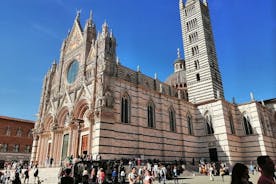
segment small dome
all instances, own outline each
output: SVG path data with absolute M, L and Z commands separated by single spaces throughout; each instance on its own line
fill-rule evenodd
M 175 72 L 168 77 L 165 82 L 166 84 L 179 87 L 186 87 L 186 72 L 185 70 L 181 70 L 176 72 Z
M 181 58 L 177 58 L 174 62 L 174 64 L 179 63 L 184 63 L 185 61 L 185 60 Z

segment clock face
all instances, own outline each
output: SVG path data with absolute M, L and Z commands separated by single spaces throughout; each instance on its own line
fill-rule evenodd
M 72 84 L 75 80 L 76 80 L 79 68 L 79 62 L 76 60 L 74 60 L 69 66 L 67 73 L 67 79 L 68 83 Z

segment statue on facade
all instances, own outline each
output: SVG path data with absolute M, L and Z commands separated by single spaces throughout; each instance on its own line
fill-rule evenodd
M 110 91 L 107 91 L 105 94 L 104 98 L 105 102 L 105 106 L 109 108 L 113 108 L 114 102 L 114 98 Z

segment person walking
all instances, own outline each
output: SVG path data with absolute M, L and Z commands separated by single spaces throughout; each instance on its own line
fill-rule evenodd
M 224 166 L 220 166 L 220 168 L 219 172 L 221 177 L 222 177 L 222 181 L 224 182 L 225 169 Z
M 136 184 L 139 179 L 138 175 L 137 177 L 136 169 L 134 166 L 128 176 L 128 178 L 129 184 Z
M 38 178 L 38 165 L 36 164 L 34 168 L 34 183 L 36 183 L 36 181 Z
M 178 184 L 178 177 L 177 166 L 175 165 L 174 164 L 173 171 L 174 184 Z
M 125 182 L 126 172 L 125 174 L 125 169 L 126 168 L 122 167 L 120 173 L 120 184 L 124 184 Z
M 208 166 L 210 167 L 208 169 L 209 173 L 210 181 L 214 181 L 214 169 L 212 163 Z
M 27 168 L 24 172 L 24 182 L 25 184 L 27 180 L 27 184 L 29 183 L 29 168 Z
M 15 173 L 15 178 L 12 182 L 12 184 L 21 184 L 21 182 L 20 177 L 18 172 Z
M 164 165 L 160 164 L 160 169 L 159 173 L 160 171 L 160 176 L 158 177 L 160 177 L 159 181 L 161 184 L 165 184 L 166 182 L 167 169 L 166 168 Z
M 143 179 L 143 184 L 152 184 L 154 180 L 154 178 L 147 169 L 145 172 L 144 181 Z

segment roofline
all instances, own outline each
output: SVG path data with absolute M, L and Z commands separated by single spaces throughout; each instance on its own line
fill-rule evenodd
M 269 102 L 276 102 L 276 98 L 272 98 L 270 99 L 264 100 L 263 99 L 264 103 Z M 260 100 L 260 102 L 261 102 L 261 101 Z
M 0 119 L 10 120 L 19 122 L 30 123 L 34 124 L 36 122 L 34 121 L 28 120 L 16 118 L 5 116 L 0 116 Z

